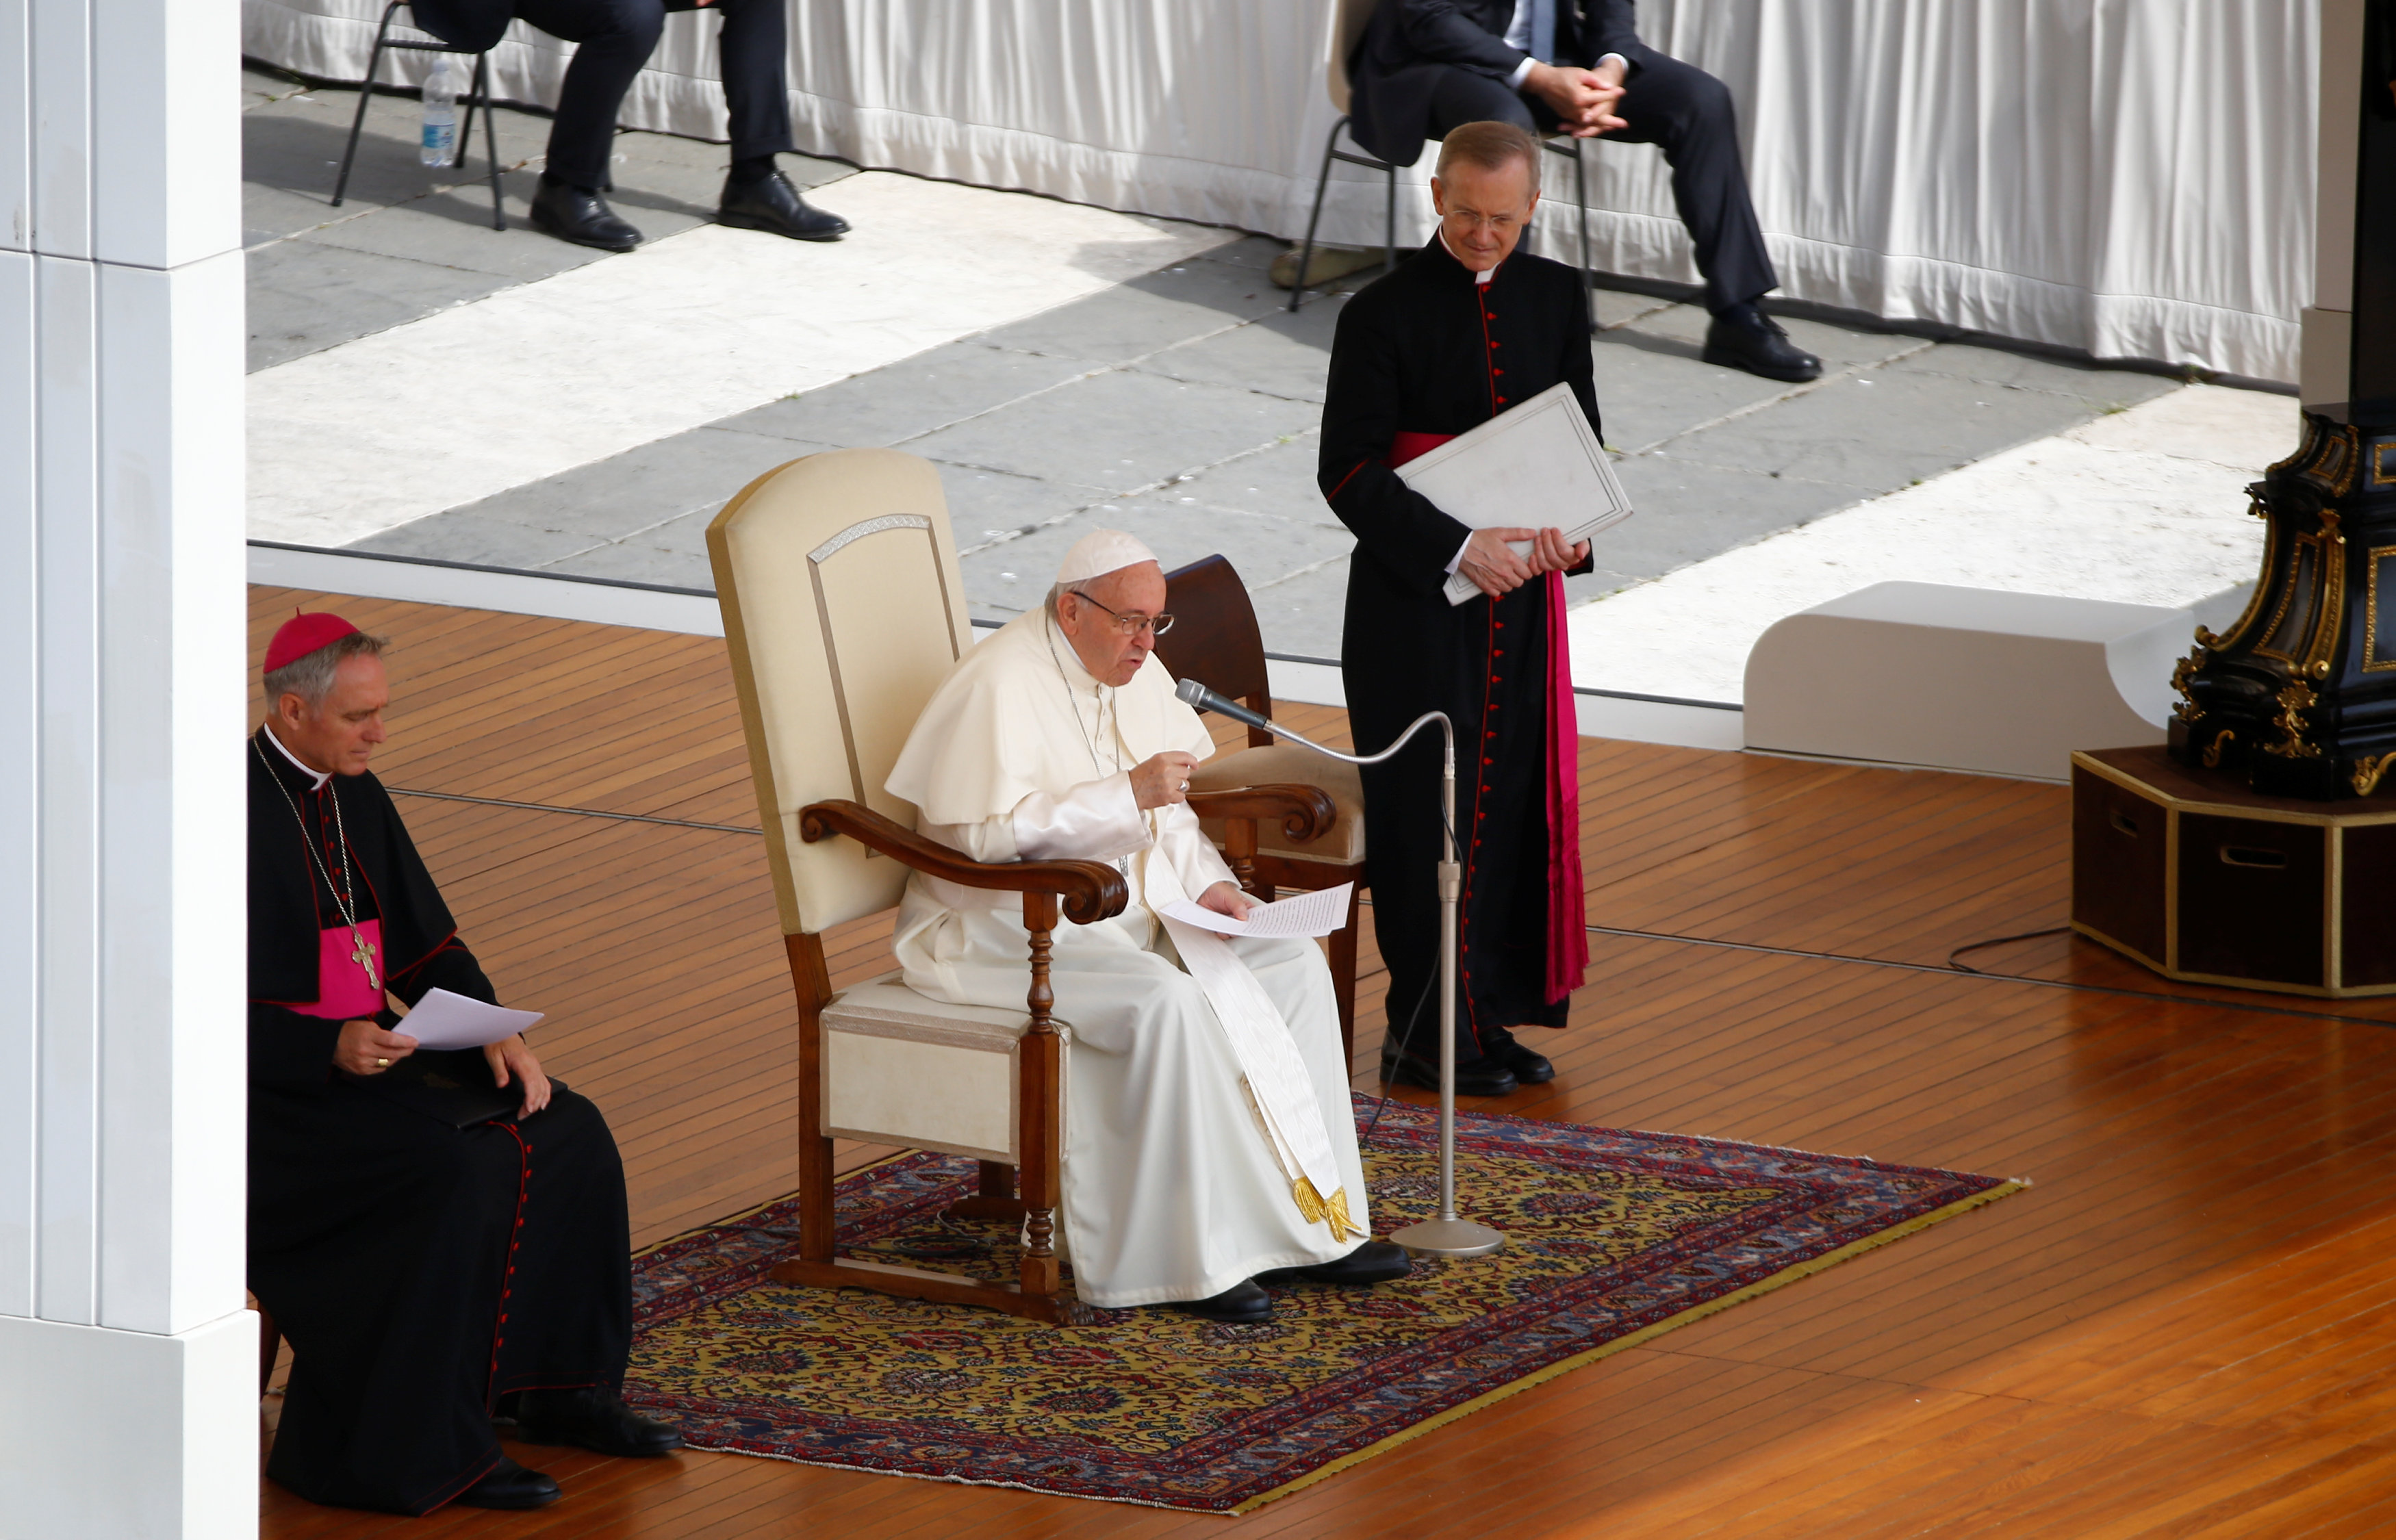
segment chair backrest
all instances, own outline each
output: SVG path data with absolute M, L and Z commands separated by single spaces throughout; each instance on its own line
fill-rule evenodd
M 913 828 L 916 811 L 883 786 L 925 702 L 974 643 L 938 473 L 924 458 L 887 449 L 845 449 L 788 462 L 751 483 L 711 522 L 707 538 L 740 704 L 783 932 L 810 934 L 896 905 L 906 882 L 907 869 L 845 838 L 806 844 L 797 835 L 797 815 L 815 801 L 849 798 Z
M 1329 96 L 1337 111 L 1343 115 L 1351 112 L 1351 89 L 1347 62 L 1364 32 L 1380 0 L 1338 0 L 1326 74 Z
M 1166 607 L 1175 617 L 1175 626 L 1156 642 L 1156 655 L 1176 679 L 1194 678 L 1218 693 L 1237 698 L 1263 716 L 1271 716 L 1269 673 L 1259 629 L 1248 592 L 1227 559 L 1217 553 L 1165 574 L 1168 589 Z M 1262 746 L 1275 741 L 1271 735 L 1249 728 L 1251 746 Z

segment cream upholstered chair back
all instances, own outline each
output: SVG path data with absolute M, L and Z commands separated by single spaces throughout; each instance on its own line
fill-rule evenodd
M 1338 113 L 1345 114 L 1351 111 L 1351 88 L 1346 62 L 1363 35 L 1380 0 L 1338 0 L 1331 39 L 1331 52 L 1327 63 L 1327 90 Z
M 709 526 L 708 539 L 784 935 L 811 933 L 897 905 L 909 874 L 903 865 L 846 838 L 802 843 L 797 816 L 810 803 L 850 799 L 912 829 L 916 810 L 884 790 L 885 782 L 925 702 L 973 643 L 958 564 L 937 471 L 923 458 L 888 449 L 845 449 L 795 459 L 758 478 L 735 497 Z

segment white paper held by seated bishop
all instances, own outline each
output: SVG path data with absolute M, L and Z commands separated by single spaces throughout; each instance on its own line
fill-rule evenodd
M 479 1002 L 436 987 L 424 995 L 393 1029 L 417 1040 L 420 1049 L 451 1050 L 486 1046 L 530 1029 L 544 1018 L 544 1013 L 510 1009 Z
M 1574 545 L 1628 518 L 1632 511 L 1606 452 L 1566 384 L 1559 384 L 1398 467 L 1396 475 L 1450 516 L 1473 529 L 1531 525 L 1560 528 Z M 1448 579 L 1445 592 L 1451 605 L 1466 604 L 1482 591 L 1459 571 Z M 1518 554 L 1529 551 L 1529 541 L 1509 542 Z
M 1346 924 L 1348 897 L 1353 886 L 1351 883 L 1253 907 L 1245 919 L 1236 919 L 1183 899 L 1165 906 L 1158 911 L 1163 918 L 1220 935 L 1248 936 L 1318 937 L 1338 931 Z

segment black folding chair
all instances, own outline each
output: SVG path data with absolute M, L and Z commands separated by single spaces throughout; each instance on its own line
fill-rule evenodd
M 466 160 L 477 99 L 482 109 L 489 163 L 488 177 L 493 201 L 493 229 L 505 231 L 499 165 L 497 157 L 495 114 L 488 86 L 487 52 L 461 49 L 435 39 L 429 41 L 389 38 L 395 13 L 408 4 L 406 0 L 391 0 L 383 10 L 330 204 L 337 207 L 342 204 L 380 61 L 385 52 L 401 50 L 459 55 L 471 53 L 475 61 L 469 90 L 461 99 L 464 110 L 462 130 L 457 142 L 456 164 L 462 167 Z
M 1361 166 L 1385 174 L 1386 180 L 1384 273 L 1394 268 L 1397 185 L 1397 166 L 1378 158 L 1338 149 L 1339 135 L 1348 127 L 1351 91 L 1345 62 L 1364 33 L 1379 0 L 1338 0 L 1326 77 L 1327 90 L 1339 115 L 1328 134 L 1307 231 L 1287 309 L 1293 312 L 1303 303 L 1319 220 L 1333 161 Z M 1545 150 L 1573 160 L 1576 198 L 1579 219 L 1580 262 L 1586 286 L 1594 294 L 1595 275 L 1591 265 L 1585 161 L 1580 149 L 1588 141 L 1570 138 L 1542 139 Z

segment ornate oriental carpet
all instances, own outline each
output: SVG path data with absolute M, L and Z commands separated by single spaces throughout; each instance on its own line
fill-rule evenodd
M 626 1399 L 678 1423 L 693 1446 L 845 1467 L 1226 1514 L 1243 1512 L 1510 1394 L 2017 1189 L 1998 1178 L 1715 1141 L 1459 1112 L 1459 1211 L 1506 1231 L 1506 1249 L 1487 1259 L 1418 1262 L 1410 1279 L 1361 1291 L 1305 1284 L 1279 1290 L 1271 1324 L 1223 1326 L 1165 1308 L 1094 1312 L 1094 1324 L 1055 1328 L 975 1308 L 779 1285 L 763 1274 L 795 1248 L 794 1206 L 786 1201 L 665 1242 L 634 1260 L 636 1325 Z M 845 1254 L 996 1278 L 1014 1276 L 1014 1227 L 945 1219 L 944 1206 L 976 1190 L 973 1161 L 919 1151 L 852 1174 L 837 1187 Z M 1436 1113 L 1391 1102 L 1365 1154 L 1373 1227 L 1382 1236 L 1436 1208 Z

